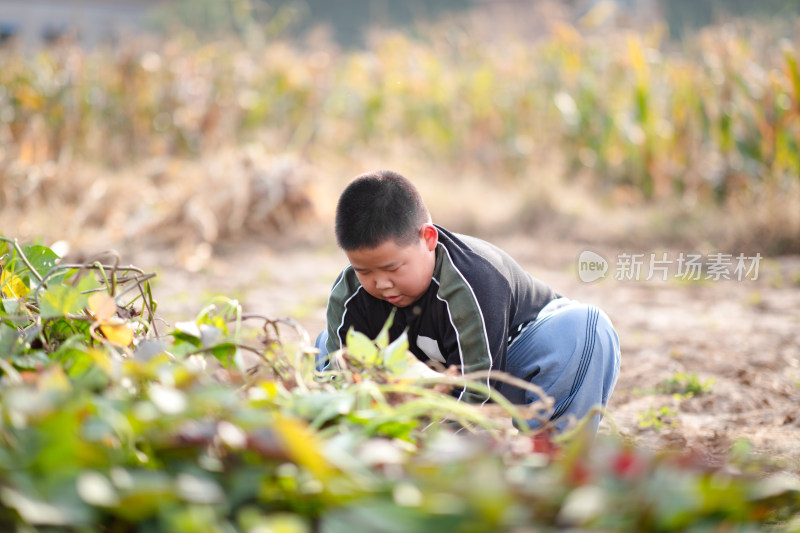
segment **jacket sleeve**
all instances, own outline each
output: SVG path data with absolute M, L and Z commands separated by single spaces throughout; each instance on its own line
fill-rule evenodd
M 447 364 L 460 366 L 463 374 L 484 370 L 488 373 L 483 383 L 488 386 L 492 386 L 491 371 L 505 368 L 505 356 L 507 349 L 507 336 L 511 293 L 507 281 L 487 264 L 482 268 L 472 271 L 469 279 L 449 261 L 445 261 L 441 268 L 439 296 L 447 303 L 448 320 L 455 331 L 455 343 L 447 348 Z M 466 400 L 482 402 L 486 400 L 487 396 L 464 390 L 459 397 Z
M 354 288 L 347 278 L 347 271 L 350 267 L 342 271 L 336 280 L 329 296 L 326 312 L 327 332 L 326 351 L 330 354 L 342 347 L 343 343 L 343 334 L 340 338 L 339 330 L 343 329 L 347 311 L 347 304 L 358 288 Z

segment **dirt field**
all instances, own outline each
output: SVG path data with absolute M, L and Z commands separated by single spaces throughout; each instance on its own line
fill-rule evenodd
M 676 277 L 680 249 L 667 251 L 669 282 L 657 278 L 646 282 L 649 254 L 655 250 L 627 250 L 646 254 L 641 279 L 620 281 L 614 267 L 622 249 L 600 249 L 573 242 L 545 242 L 522 235 L 493 238 L 527 268 L 565 296 L 597 304 L 609 314 L 620 334 L 623 358 L 621 375 L 610 404 L 610 417 L 623 435 L 643 446 L 691 449 L 713 464 L 723 461 L 736 441 L 743 438 L 752 443 L 755 452 L 790 469 L 800 470 L 800 257 L 764 259 L 758 263 L 758 279 L 683 281 Z M 277 247 L 250 242 L 221 246 L 200 272 L 192 273 L 162 261 L 164 256 L 154 251 L 137 255 L 137 264 L 161 266 L 155 291 L 162 301 L 161 314 L 184 319 L 200 309 L 204 301 L 217 293 L 238 298 L 244 305 L 244 311 L 296 318 L 313 336 L 324 326 L 324 305 L 330 285 L 346 258 L 325 237 L 311 237 L 302 242 Z M 587 284 L 579 279 L 577 264 L 580 252 L 590 249 L 609 261 L 607 278 Z M 680 385 L 693 375 L 701 388 L 701 395 L 676 397 L 663 389 L 664 380 L 675 380 Z M 601 431 L 613 431 L 611 419 L 601 425 Z

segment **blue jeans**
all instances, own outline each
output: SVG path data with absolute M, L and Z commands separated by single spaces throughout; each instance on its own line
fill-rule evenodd
M 619 375 L 621 356 L 618 336 L 606 314 L 596 307 L 565 298 L 552 301 L 543 308 L 535 321 L 527 327 L 517 336 L 509 347 L 507 355 L 507 373 L 541 387 L 547 395 L 554 399 L 554 407 L 550 417 L 562 430 L 571 415 L 580 420 L 596 406 L 606 407 Z M 535 393 L 502 383 L 498 388 L 513 404 L 529 404 L 539 399 Z M 598 412 L 588 421 L 587 428 L 596 433 L 601 416 Z M 538 420 L 530 420 L 529 426 L 536 429 L 540 424 Z
M 549 418 L 562 430 L 571 415 L 580 420 L 596 406 L 605 407 L 619 376 L 621 355 L 618 336 L 606 314 L 597 307 L 561 297 L 551 302 L 541 310 L 536 320 L 525 328 L 508 347 L 506 372 L 541 387 L 546 394 L 554 398 L 554 409 Z M 512 403 L 520 405 L 532 403 L 540 398 L 534 393 L 502 382 L 497 389 Z M 327 353 L 325 347 L 327 333 L 323 330 L 314 343 L 321 352 L 316 357 L 318 369 L 327 366 Z M 597 412 L 586 425 L 595 434 L 602 416 Z M 539 420 L 529 420 L 531 429 L 540 426 Z

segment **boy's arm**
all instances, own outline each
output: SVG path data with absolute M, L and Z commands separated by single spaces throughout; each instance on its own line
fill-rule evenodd
M 327 337 L 325 345 L 326 353 L 331 354 L 342 347 L 342 342 L 339 336 L 339 329 L 343 327 L 343 323 L 346 312 L 346 304 L 351 296 L 351 287 L 346 278 L 346 268 L 337 278 L 329 296 L 326 312 L 326 319 Z
M 487 386 L 492 387 L 491 370 L 504 370 L 509 318 L 510 298 L 510 290 L 505 280 L 496 276 L 486 276 L 478 283 L 470 284 L 464 276 L 455 269 L 449 269 L 443 268 L 439 295 L 447 302 L 447 312 L 449 316 L 446 319 L 455 331 L 448 344 L 446 358 L 448 366 L 455 365 L 459 366 L 464 374 L 483 370 L 487 371 L 487 378 L 480 380 Z M 465 389 L 459 393 L 459 398 L 471 402 L 483 403 L 487 400 L 487 395 Z
M 495 385 L 491 377 L 492 372 L 498 370 L 504 370 L 504 363 L 507 346 L 504 333 L 506 322 L 502 314 L 495 313 L 489 315 L 478 310 L 468 316 L 459 317 L 454 320 L 458 345 L 448 358 L 448 366 L 457 365 L 462 369 L 462 375 L 486 370 L 486 375 L 480 379 L 481 384 L 491 388 Z M 459 398 L 471 403 L 484 403 L 488 398 L 487 394 L 465 388 L 459 394 Z

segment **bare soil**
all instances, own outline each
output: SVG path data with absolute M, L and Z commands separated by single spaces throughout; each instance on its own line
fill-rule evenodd
M 669 281 L 644 279 L 620 281 L 615 278 L 614 261 L 622 249 L 603 249 L 573 241 L 546 241 L 519 234 L 492 238 L 532 272 L 565 296 L 596 304 L 607 312 L 619 332 L 622 350 L 622 371 L 600 432 L 618 431 L 642 447 L 690 449 L 711 464 L 723 463 L 736 441 L 747 440 L 757 454 L 792 470 L 800 469 L 800 257 L 794 256 L 761 260 L 757 279 L 682 281 L 674 277 L 676 266 L 671 267 Z M 160 311 L 168 319 L 185 319 L 197 312 L 213 294 L 239 298 L 246 311 L 276 317 L 290 316 L 299 321 L 312 337 L 324 327 L 324 310 L 328 291 L 338 271 L 345 265 L 345 256 L 321 235 L 329 230 L 319 229 L 319 234 L 279 245 L 256 242 L 226 243 L 196 272 L 188 272 L 156 250 L 136 254 L 138 265 L 161 265 L 155 291 L 162 303 Z M 580 280 L 577 271 L 578 254 L 589 248 L 609 260 L 611 269 L 606 278 L 588 284 Z M 672 394 L 662 389 L 665 379 L 685 383 L 688 376 L 694 376 L 703 389 L 693 396 Z M 667 257 L 675 261 L 682 250 L 669 250 Z M 648 255 L 656 250 L 626 250 Z

